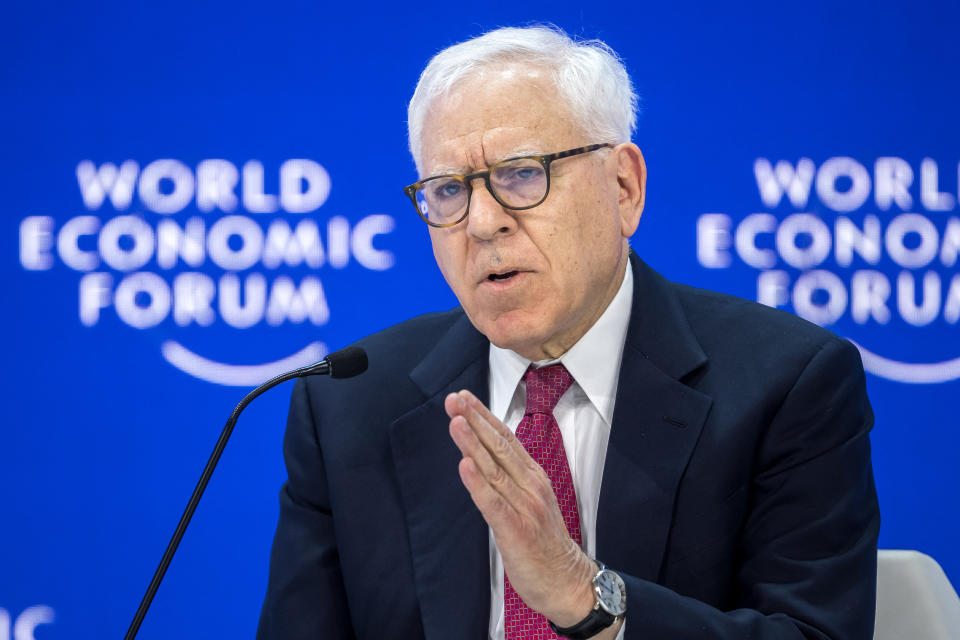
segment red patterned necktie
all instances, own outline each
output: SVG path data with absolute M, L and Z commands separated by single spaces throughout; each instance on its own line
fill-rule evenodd
M 528 369 L 524 377 L 526 384 L 526 409 L 515 435 L 531 456 L 547 472 L 569 534 L 579 546 L 582 542 L 576 496 L 559 427 L 553 413 L 554 407 L 573 382 L 572 376 L 561 363 L 536 369 L 532 367 Z M 558 638 L 550 629 L 545 617 L 529 608 L 514 591 L 508 577 L 504 575 L 505 640 L 541 640 Z

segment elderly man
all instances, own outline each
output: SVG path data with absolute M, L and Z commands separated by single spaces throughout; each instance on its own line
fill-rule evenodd
M 752 303 L 667 282 L 631 252 L 628 244 L 644 207 L 646 169 L 641 151 L 630 142 L 637 100 L 622 64 L 602 42 L 575 42 L 554 29 L 499 29 L 442 51 L 423 72 L 409 109 L 410 146 L 422 179 L 405 190 L 428 227 L 437 263 L 462 307 L 414 319 L 362 340 L 370 360 L 369 372 L 348 381 L 300 380 L 294 390 L 285 445 L 288 469 L 259 638 L 710 638 L 868 638 L 872 636 L 878 515 L 867 438 L 872 422 L 859 356 L 850 344 L 802 320 Z

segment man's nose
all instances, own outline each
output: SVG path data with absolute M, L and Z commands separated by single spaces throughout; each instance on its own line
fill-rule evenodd
M 493 196 L 488 189 L 484 180 L 478 177 L 474 181 L 466 224 L 468 233 L 482 240 L 489 240 L 498 235 L 506 235 L 515 231 L 517 227 L 517 222 L 514 211 L 503 207 Z

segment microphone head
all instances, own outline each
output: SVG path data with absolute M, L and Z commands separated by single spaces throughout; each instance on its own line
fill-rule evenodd
M 365 350 L 359 347 L 352 346 L 340 350 L 329 355 L 325 359 L 329 366 L 329 372 L 332 378 L 347 378 L 352 377 L 364 372 L 368 367 L 368 359 Z

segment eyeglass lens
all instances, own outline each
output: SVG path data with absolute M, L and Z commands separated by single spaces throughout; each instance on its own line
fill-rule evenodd
M 491 169 L 489 184 L 494 196 L 505 206 L 513 208 L 523 208 L 537 204 L 544 198 L 547 188 L 547 176 L 543 166 L 536 159 L 523 158 L 504 162 L 496 165 Z M 442 224 L 461 218 L 469 201 L 469 190 L 465 182 L 459 177 L 445 176 L 424 181 L 416 192 L 416 200 L 421 213 L 428 220 Z

